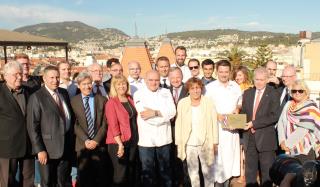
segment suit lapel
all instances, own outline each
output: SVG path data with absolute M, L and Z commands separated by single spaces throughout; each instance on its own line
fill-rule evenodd
M 50 107 L 60 116 L 60 114 L 58 106 L 54 100 L 52 96 L 49 92 L 45 87 L 42 87 L 42 90 L 43 94 L 45 97 L 48 103 L 51 103 L 47 106 Z
M 179 99 L 179 102 L 182 98 L 186 97 L 187 93 L 186 89 L 185 88 L 183 84 L 182 87 L 179 97 L 178 101 Z
M 23 114 L 20 107 L 19 106 L 18 102 L 17 102 L 9 89 L 5 83 L 3 83 L 2 86 L 3 86 L 3 90 L 6 90 L 4 91 L 10 103 L 11 101 L 12 105 L 13 106 L 14 106 L 16 111 L 19 111 L 21 114 L 22 116 Z

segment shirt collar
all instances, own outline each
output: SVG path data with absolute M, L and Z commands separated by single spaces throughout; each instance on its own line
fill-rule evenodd
M 128 78 L 128 82 L 131 83 L 138 83 L 136 82 L 142 83 L 142 78 L 139 77 L 138 80 L 133 79 L 130 75 Z
M 88 95 L 89 98 L 94 97 L 93 93 L 92 92 Z M 86 97 L 88 96 L 86 96 L 85 96 L 81 93 L 82 100 L 83 99 Z
M 52 94 L 57 93 L 57 89 L 55 90 L 53 90 L 49 89 L 45 84 L 45 87 L 50 94 L 50 95 L 54 95 Z

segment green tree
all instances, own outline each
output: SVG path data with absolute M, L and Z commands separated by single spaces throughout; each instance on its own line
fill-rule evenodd
M 268 61 L 268 60 L 272 59 L 273 53 L 272 55 L 272 50 L 266 45 L 260 45 L 257 50 L 255 56 L 254 55 L 255 59 L 254 64 L 251 65 L 253 65 L 252 68 L 254 69 L 258 67 L 264 66 Z
M 233 46 L 230 50 L 225 50 L 224 52 L 218 53 L 218 56 L 219 58 L 229 60 L 232 65 L 233 68 L 236 68 L 243 64 L 243 61 L 244 59 L 247 55 L 247 53 L 237 46 Z

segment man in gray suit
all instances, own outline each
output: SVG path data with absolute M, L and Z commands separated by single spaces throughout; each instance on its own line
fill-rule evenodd
M 56 66 L 49 66 L 44 69 L 43 79 L 45 85 L 31 96 L 28 105 L 27 126 L 32 145 L 33 153 L 37 155 L 40 164 L 41 186 L 46 187 L 52 186 L 65 187 L 70 181 L 70 161 L 72 157 L 74 148 L 73 147 L 73 140 L 72 113 L 68 93 L 65 89 L 59 88 L 59 72 Z

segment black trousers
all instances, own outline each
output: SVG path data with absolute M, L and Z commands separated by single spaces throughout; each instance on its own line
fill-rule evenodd
M 246 162 L 245 168 L 246 186 L 258 186 L 257 179 L 257 172 L 259 171 L 259 167 L 260 165 L 260 169 L 261 177 L 260 186 L 272 187 L 272 183 L 269 174 L 269 170 L 273 163 L 275 159 L 275 151 L 268 151 L 260 152 L 257 150 L 254 135 L 250 134 L 249 137 L 249 141 L 247 149 L 245 152 Z
M 47 164 L 45 165 L 39 164 L 41 182 L 41 187 L 66 187 L 68 183 L 69 185 L 71 182 L 70 174 L 71 170 L 71 167 L 70 160 L 65 158 L 60 158 L 62 159 L 48 159 Z
M 124 156 L 120 158 L 117 157 L 118 145 L 116 144 L 109 144 L 108 147 L 108 152 L 112 162 L 114 170 L 113 177 L 113 186 L 124 186 L 122 187 L 131 186 L 137 186 L 140 184 L 139 177 L 139 171 L 137 166 L 138 164 L 138 154 L 137 145 L 133 143 L 126 143 L 125 142 L 124 147 L 125 145 Z
M 31 155 L 30 157 L 26 157 L 17 159 L 14 159 L 0 158 L 0 186 L 8 187 L 33 187 L 34 185 L 34 159 Z M 19 168 L 19 181 L 16 181 L 15 179 L 17 172 L 18 166 Z
M 107 149 L 105 145 L 101 146 L 98 146 L 96 149 L 92 150 L 85 149 L 80 151 L 81 152 L 77 152 L 78 168 L 78 175 L 77 186 L 80 187 L 93 187 L 91 186 L 100 187 L 106 187 L 110 181 L 108 181 L 107 172 L 108 170 L 112 169 L 107 166 Z

